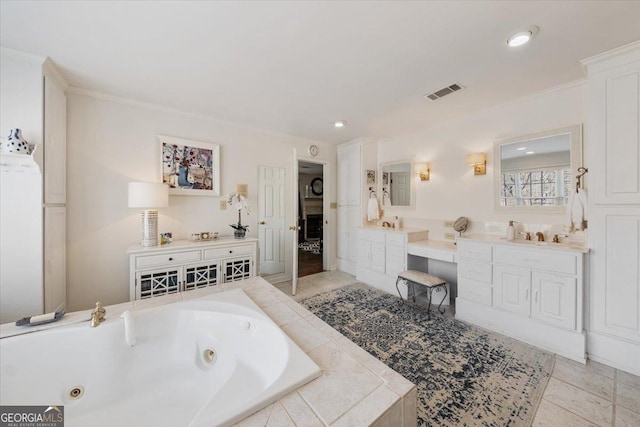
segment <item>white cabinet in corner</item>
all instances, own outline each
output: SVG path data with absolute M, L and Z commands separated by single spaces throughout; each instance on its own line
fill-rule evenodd
M 130 261 L 130 299 L 144 299 L 179 292 L 218 285 L 222 283 L 254 277 L 257 246 L 257 238 L 236 239 L 224 237 L 219 239 L 205 242 L 189 241 L 176 241 L 169 245 L 146 248 L 134 246 L 128 250 Z
M 458 296 L 456 300 L 456 317 L 513 337 L 584 363 L 585 357 L 585 334 L 583 330 L 583 309 L 584 253 L 579 250 L 556 249 L 531 245 L 467 239 L 458 239 Z
M 367 227 L 359 227 L 358 232 L 358 249 L 357 280 L 392 294 L 398 294 L 395 285 L 398 273 L 407 269 L 407 244 L 410 242 L 428 239 L 428 234 L 427 230 L 407 229 L 396 230 Z M 399 289 L 406 298 L 406 285 Z

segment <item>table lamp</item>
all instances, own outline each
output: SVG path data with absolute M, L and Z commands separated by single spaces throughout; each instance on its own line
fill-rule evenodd
M 144 182 L 130 182 L 128 185 L 128 207 L 133 208 L 143 208 L 141 226 L 142 233 L 141 246 L 145 247 L 158 246 L 158 212 L 156 208 L 168 206 L 168 194 L 169 187 L 164 184 Z

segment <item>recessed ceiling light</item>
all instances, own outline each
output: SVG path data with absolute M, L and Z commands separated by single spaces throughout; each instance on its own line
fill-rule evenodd
M 519 151 L 524 150 L 527 148 L 525 147 L 520 147 L 516 149 Z
M 518 47 L 523 45 L 527 43 L 538 34 L 540 28 L 536 26 L 532 26 L 525 29 L 514 33 L 509 36 L 507 40 L 507 45 L 510 47 Z
M 342 128 L 346 126 L 347 122 L 344 120 L 337 120 L 339 121 L 335 121 L 334 126 L 337 128 Z
M 526 153 L 527 155 L 536 153 L 533 151 L 527 151 Z

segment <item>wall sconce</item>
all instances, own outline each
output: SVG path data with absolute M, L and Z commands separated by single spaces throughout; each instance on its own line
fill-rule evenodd
M 486 158 L 485 153 L 474 153 L 467 155 L 467 161 L 468 165 L 474 167 L 474 175 L 482 175 L 486 174 Z
M 245 197 L 246 199 L 248 196 L 248 184 L 237 184 L 236 189 L 236 193 Z
M 421 182 L 422 181 L 428 181 L 430 178 L 430 164 L 428 163 L 417 163 L 415 166 L 416 173 L 419 174 Z
M 169 194 L 169 188 L 166 184 L 143 182 L 130 182 L 128 185 L 128 207 L 133 208 L 143 208 L 141 219 L 141 229 L 142 231 L 141 246 L 145 247 L 158 246 L 158 212 L 155 208 L 164 207 L 168 206 Z

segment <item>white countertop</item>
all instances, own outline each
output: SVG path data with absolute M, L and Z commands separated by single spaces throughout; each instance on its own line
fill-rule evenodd
M 585 253 L 589 253 L 589 248 L 581 244 L 569 243 L 554 243 L 550 241 L 540 242 L 533 240 L 529 241 L 522 239 L 517 239 L 513 241 L 508 241 L 503 237 L 492 235 L 470 235 L 457 238 L 460 241 L 469 241 L 484 242 L 488 243 L 506 245 L 521 248 L 527 248 L 547 250 L 563 251 Z M 534 235 L 531 239 L 535 239 Z
M 397 233 L 404 234 L 408 234 L 424 232 L 428 232 L 428 229 L 410 228 L 401 227 L 399 228 L 395 228 L 376 226 L 362 226 L 358 228 L 365 230 L 380 231 Z
M 175 240 L 171 243 L 167 244 L 149 247 L 143 247 L 138 244 L 129 247 L 127 251 L 128 254 L 143 252 L 154 252 L 168 250 L 197 249 L 207 245 L 213 245 L 236 244 L 257 242 L 259 240 L 254 237 L 246 237 L 242 239 L 237 239 L 231 236 L 221 236 L 216 239 L 206 240 Z

